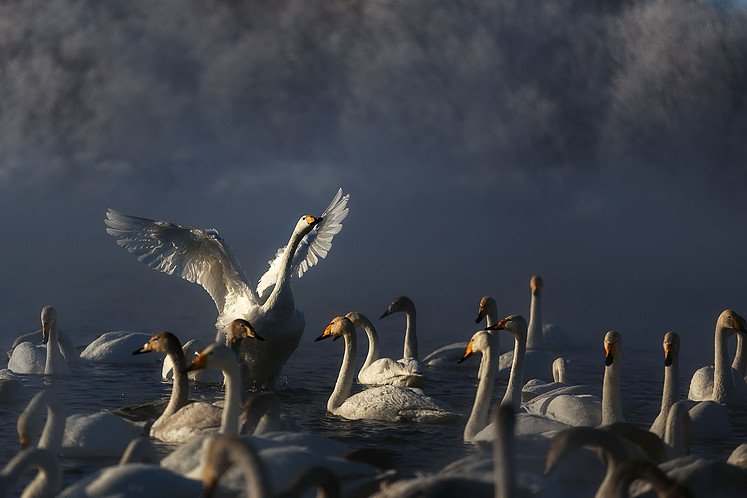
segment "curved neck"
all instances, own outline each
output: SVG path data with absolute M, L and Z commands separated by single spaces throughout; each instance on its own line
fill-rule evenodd
M 722 404 L 730 403 L 732 394 L 732 384 L 731 367 L 728 361 L 728 329 L 717 324 L 715 335 L 714 350 L 715 348 L 714 371 L 714 382 L 713 387 L 712 400 Z
M 372 363 L 380 358 L 379 342 L 377 333 L 373 325 L 369 320 L 365 320 L 361 318 L 356 325 L 362 326 L 368 338 L 368 352 L 361 370 L 365 369 Z
M 732 368 L 736 370 L 744 377 L 747 372 L 747 339 L 742 335 L 744 334 L 737 333 L 737 345 L 735 357 L 732 364 Z
M 60 373 L 60 367 L 62 363 L 66 361 L 59 349 L 58 334 L 56 324 L 53 324 L 50 329 L 46 351 L 45 374 L 51 374 Z
M 300 498 L 306 495 L 308 490 L 315 488 L 317 491 L 316 498 L 338 498 L 341 494 L 340 486 L 337 477 L 329 470 L 324 467 L 312 467 L 300 475 L 282 492 L 275 496 L 278 498 Z
M 621 358 L 621 348 L 615 354 L 612 364 L 605 367 L 602 396 L 602 412 L 601 425 L 606 425 L 618 422 L 624 422 L 622 411 L 620 395 L 620 388 L 621 374 L 620 370 Z
M 291 236 L 286 246 L 280 261 L 280 267 L 274 287 L 270 295 L 262 306 L 264 310 L 273 309 L 279 302 L 292 311 L 295 307 L 292 293 L 285 292 L 286 285 L 289 281 L 291 277 L 293 257 L 299 244 L 305 233 L 302 231 L 294 231 Z
M 186 362 L 182 348 L 178 344 L 169 348 L 167 354 L 172 363 L 173 373 L 173 377 L 172 390 L 169 402 L 163 413 L 154 423 L 155 425 L 171 416 L 188 403 L 188 378 L 186 370 Z
M 671 365 L 664 368 L 664 381 L 662 393 L 662 399 L 660 411 L 650 430 L 660 437 L 665 437 L 667 418 L 673 404 L 677 402 L 679 398 L 679 393 L 678 354 L 673 352 Z
M 218 470 L 221 474 L 227 470 L 226 463 L 236 465 L 242 473 L 245 485 L 245 497 L 250 498 L 265 498 L 272 495 L 270 481 L 264 466 L 256 451 L 241 439 L 226 439 L 217 439 L 213 444 L 217 444 L 218 455 L 209 451 L 204 454 L 208 457 L 203 462 L 203 475 L 212 473 Z M 226 457 L 220 457 L 220 453 L 225 453 Z M 216 466 L 224 467 L 216 470 Z
M 38 416 L 37 413 L 46 408 L 47 412 L 47 417 L 37 447 L 44 448 L 55 454 L 59 453 L 62 446 L 66 420 L 62 408 L 62 404 L 56 396 L 49 391 L 42 391 L 33 398 L 19 418 L 18 423 L 19 435 L 26 430 L 26 425 L 29 417 L 34 418 Z M 26 438 L 30 435 L 25 434 Z
M 61 469 L 56 456 L 51 451 L 41 448 L 29 448 L 17 454 L 3 469 L 0 473 L 0 477 L 4 477 L 11 485 L 17 481 L 20 476 L 30 468 L 38 469 L 37 475 L 24 490 L 22 497 L 53 497 L 58 493 L 61 485 Z
M 521 391 L 523 384 L 523 363 L 526 350 L 526 338 L 517 334 L 515 337 L 515 341 L 513 359 L 508 384 L 501 405 L 508 405 L 512 407 L 515 412 L 518 412 L 521 404 Z
M 230 361 L 220 367 L 224 374 L 225 384 L 225 402 L 221 418 L 221 422 L 220 433 L 229 436 L 237 436 L 239 433 L 239 417 L 241 409 L 241 399 L 243 388 L 243 384 L 239 366 L 237 361 Z
M 345 348 L 344 355 L 341 367 L 333 392 L 329 398 L 327 404 L 327 410 L 333 413 L 338 408 L 339 408 L 350 395 L 352 388 L 355 366 L 355 361 L 357 345 L 357 339 L 354 331 L 351 333 L 347 331 L 343 335 L 345 343 Z
M 496 418 L 496 426 L 497 436 L 493 443 L 495 498 L 512 498 L 517 496 L 515 488 L 515 471 L 513 423 L 513 416 L 511 422 L 502 421 L 499 415 Z
M 489 346 L 487 351 L 484 351 L 481 360 L 479 371 L 479 381 L 473 407 L 468 420 L 465 426 L 463 437 L 465 441 L 471 441 L 482 430 L 488 425 L 489 412 L 491 399 L 494 387 L 495 377 L 495 370 L 498 364 L 496 360 L 497 352 L 493 348 Z
M 406 328 L 403 354 L 403 358 L 411 358 L 418 359 L 418 344 L 416 332 L 416 312 L 414 308 L 409 308 L 404 311 L 406 318 Z
M 533 291 L 531 295 L 530 310 L 530 318 L 528 326 L 527 343 L 527 348 L 531 350 L 536 349 L 541 349 L 543 340 L 542 329 L 541 306 L 541 291 Z
M 566 362 L 564 358 L 560 357 L 560 358 L 555 359 L 552 365 L 552 370 L 553 378 L 554 382 L 567 383 Z
M 270 432 L 281 430 L 280 411 L 279 403 L 272 403 L 267 406 L 265 411 L 260 417 L 252 434 L 258 436 Z
M 666 429 L 664 439 L 665 442 L 672 450 L 674 457 L 681 457 L 687 455 L 689 451 L 688 431 L 689 427 L 685 427 L 690 424 L 689 414 L 686 406 L 682 403 L 676 403 L 670 410 L 666 422 Z

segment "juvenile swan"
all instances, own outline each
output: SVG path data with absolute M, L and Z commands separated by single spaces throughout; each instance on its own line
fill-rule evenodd
M 238 261 L 216 230 L 191 228 L 167 222 L 129 216 L 110 209 L 106 213 L 107 233 L 117 238 L 117 243 L 150 267 L 170 275 L 174 273 L 191 282 L 199 283 L 212 297 L 219 313 L 216 324 L 218 342 L 225 341 L 225 328 L 236 318 L 248 320 L 267 341 L 243 341 L 240 347 L 240 359 L 247 367 L 243 372 L 245 383 L 249 386 L 260 386 L 277 378 L 287 360 L 297 347 L 304 330 L 304 314 L 296 308 L 290 284 L 292 274 L 300 276 L 328 254 L 333 237 L 342 229 L 342 222 L 348 213 L 348 195 L 343 196 L 341 188 L 320 217 L 305 215 L 298 220 L 287 244 L 279 249 L 268 270 L 260 280 L 255 292 Z
M 393 422 L 414 422 L 433 423 L 450 422 L 456 420 L 459 416 L 446 406 L 435 401 L 419 390 L 388 385 L 370 388 L 351 396 L 355 365 L 357 339 L 354 325 L 347 317 L 337 316 L 329 324 L 322 335 L 314 341 L 320 341 L 327 338 L 345 338 L 345 351 L 343 361 L 334 390 L 327 403 L 327 410 L 336 415 L 349 419 L 363 419 Z

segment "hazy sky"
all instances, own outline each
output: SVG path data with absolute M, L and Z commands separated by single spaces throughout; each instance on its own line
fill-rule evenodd
M 533 272 L 545 276 L 545 317 L 588 341 L 612 327 L 646 345 L 658 344 L 669 327 L 710 351 L 715 318 L 726 306 L 747 314 L 744 268 L 747 135 L 747 13 L 727 3 L 676 1 L 629 2 L 415 1 L 277 2 L 90 1 L 54 0 L 0 5 L 0 205 L 3 234 L 0 256 L 5 263 L 0 282 L 1 345 L 35 326 L 41 305 L 56 305 L 63 328 L 86 337 L 117 328 L 148 331 L 165 328 L 210 336 L 216 310 L 201 288 L 152 271 L 121 250 L 103 230 L 105 208 L 197 226 L 218 228 L 255 283 L 301 213 L 320 213 L 339 185 L 351 194 L 350 215 L 327 260 L 294 284 L 298 307 L 306 312 L 309 338 L 334 315 L 354 308 L 377 317 L 395 295 L 410 294 L 420 311 L 421 341 L 434 346 L 449 334 L 460 340 L 471 335 L 478 298 L 491 293 L 504 313 L 528 313 L 528 279 Z

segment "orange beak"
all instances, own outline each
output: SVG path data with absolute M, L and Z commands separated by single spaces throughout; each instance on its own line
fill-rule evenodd
M 206 368 L 207 364 L 207 356 L 200 353 L 196 357 L 192 364 L 187 368 L 187 372 L 201 369 Z
M 486 328 L 486 330 L 504 330 L 507 324 L 510 320 L 508 318 L 504 318 L 497 323 L 491 326 Z
M 316 338 L 314 342 L 317 342 L 332 336 L 332 323 L 330 323 L 325 329 L 322 335 Z
M 468 359 L 468 358 L 476 353 L 473 350 L 473 342 L 471 339 L 468 344 L 464 354 L 462 358 L 458 360 L 458 363 L 461 363 Z

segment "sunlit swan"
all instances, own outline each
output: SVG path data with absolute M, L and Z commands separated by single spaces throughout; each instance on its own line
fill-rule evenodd
M 425 376 L 420 367 L 418 361 L 413 358 L 403 358 L 395 361 L 390 358 L 380 358 L 378 335 L 375 328 L 368 318 L 357 312 L 349 312 L 346 316 L 355 326 L 363 329 L 368 337 L 369 345 L 367 356 L 358 374 L 358 382 L 365 385 L 392 385 L 404 387 L 422 387 L 425 381 Z
M 425 357 L 422 362 L 430 367 L 452 367 L 458 364 L 458 360 L 462 357 L 467 346 L 467 342 L 457 342 L 442 347 L 434 351 Z M 491 296 L 483 296 L 479 304 L 477 317 L 474 323 L 479 323 L 486 318 L 488 327 L 494 324 L 498 321 L 498 313 L 496 301 Z M 495 349 L 500 350 L 500 343 L 499 339 Z
M 220 427 L 220 433 L 235 435 L 239 433 L 239 419 L 242 387 L 238 362 L 234 353 L 225 346 L 214 343 L 205 348 L 195 359 L 193 364 L 187 367 L 179 341 L 174 335 L 168 332 L 162 332 L 155 335 L 141 348 L 132 353 L 137 354 L 151 351 L 164 352 L 170 356 L 176 369 L 170 401 L 165 410 L 150 428 L 150 436 L 166 442 L 185 442 L 196 435 L 214 432 Z M 226 381 L 226 399 L 223 410 L 207 402 L 188 403 L 188 388 L 187 371 L 203 368 L 218 368 L 223 371 Z M 256 334 L 247 326 L 247 334 Z
M 348 213 L 348 195 L 343 196 L 341 188 L 319 218 L 306 214 L 298 220 L 287 244 L 280 249 L 270 264 L 270 268 L 260 280 L 255 294 L 240 264 L 216 230 L 185 227 L 176 224 L 125 215 L 109 209 L 106 218 L 107 232 L 117 238 L 117 243 L 150 267 L 171 275 L 175 273 L 185 279 L 202 285 L 214 300 L 219 313 L 216 325 L 218 332 L 218 342 L 223 342 L 225 330 L 233 319 L 242 318 L 250 322 L 267 341 L 260 344 L 255 341 L 242 341 L 241 358 L 247 367 L 243 373 L 246 386 L 260 386 L 276 378 L 289 357 L 297 347 L 304 330 L 304 314 L 295 308 L 290 282 L 293 274 L 300 276 L 326 256 L 331 247 L 332 238 L 342 229 L 342 222 Z
M 14 487 L 17 480 L 30 469 L 37 469 L 37 475 L 24 490 L 20 498 L 52 498 L 58 494 L 62 481 L 62 475 L 59 462 L 55 454 L 45 448 L 29 448 L 20 452 L 11 459 L 0 472 L 0 497 L 9 496 Z
M 25 447 L 30 445 L 35 434 L 39 432 L 38 423 L 43 420 L 42 414 L 45 409 L 47 416 L 37 446 L 45 448 L 57 454 L 73 457 L 119 457 L 123 452 L 131 440 L 142 433 L 142 426 L 122 419 L 106 411 L 102 411 L 87 415 L 73 414 L 65 418 L 61 402 L 56 394 L 50 390 L 44 390 L 36 394 L 19 417 L 17 423 L 17 430 L 21 446 Z
M 629 489 L 634 480 L 640 480 L 648 482 L 653 488 L 657 496 L 661 498 L 692 498 L 693 495 L 688 488 L 678 483 L 669 477 L 653 463 L 645 460 L 638 460 L 632 459 L 619 464 L 611 474 L 609 482 L 609 488 L 613 494 L 609 495 L 612 498 L 629 498 Z
M 355 365 L 357 339 L 354 325 L 347 317 L 337 316 L 332 320 L 323 333 L 316 341 L 332 337 L 336 338 L 343 337 L 345 342 L 345 351 L 342 364 L 334 390 L 327 403 L 327 410 L 336 415 L 349 419 L 363 419 L 393 422 L 417 422 L 432 423 L 451 422 L 460 417 L 446 406 L 425 395 L 420 390 L 393 386 L 381 386 L 370 388 L 351 396 Z
M 150 338 L 150 334 L 124 331 L 112 331 L 101 334 L 89 344 L 81 353 L 81 359 L 94 363 L 130 364 L 143 363 L 152 363 L 158 360 L 151 357 L 134 356 L 131 354 L 134 348 L 139 347 Z
M 20 381 L 12 371 L 8 369 L 0 369 L 0 406 L 9 406 L 17 403 L 21 401 L 22 391 L 22 386 Z
M 45 306 L 41 311 L 41 329 L 37 331 L 17 337 L 8 352 L 9 359 L 14 349 L 20 344 L 24 342 L 29 342 L 35 345 L 40 339 L 45 345 L 50 330 L 53 328 L 57 331 L 58 343 L 60 351 L 69 365 L 73 365 L 77 364 L 79 360 L 79 354 L 73 343 L 63 331 L 58 329 L 56 308 L 49 306 Z M 39 362 L 43 365 L 45 359 L 45 355 L 42 351 Z
M 665 334 L 663 345 L 665 372 L 661 409 L 650 430 L 661 437 L 665 436 L 665 424 L 672 405 L 679 400 L 679 367 L 680 337 L 676 332 L 670 331 Z M 727 406 L 711 401 L 703 401 L 690 406 L 689 417 L 692 422 L 693 436 L 698 439 L 719 439 L 728 437 L 731 433 Z
M 732 369 L 729 362 L 727 339 L 735 333 L 743 334 L 747 333 L 747 325 L 742 317 L 732 310 L 728 309 L 720 314 L 716 323 L 714 348 L 715 352 L 714 365 L 701 368 L 694 373 L 690 383 L 688 398 L 695 401 L 711 400 L 723 404 L 739 406 L 747 404 L 747 387 L 743 376 L 737 371 Z
M 465 426 L 463 437 L 464 441 L 470 441 L 475 440 L 477 435 L 488 426 L 489 407 L 491 402 L 492 393 L 494 386 L 498 352 L 497 350 L 498 334 L 494 334 L 487 331 L 478 331 L 468 342 L 462 357 L 459 361 L 460 363 L 476 353 L 482 354 L 479 376 L 479 382 L 472 410 Z
M 63 375 L 71 373 L 68 364 L 60 350 L 57 327 L 51 324 L 56 323 L 54 308 L 46 307 L 42 312 L 43 338 L 44 346 L 37 346 L 29 342 L 22 342 L 14 348 L 7 367 L 12 371 L 18 373 L 53 375 Z M 40 363 L 42 352 L 44 356 L 44 364 Z

